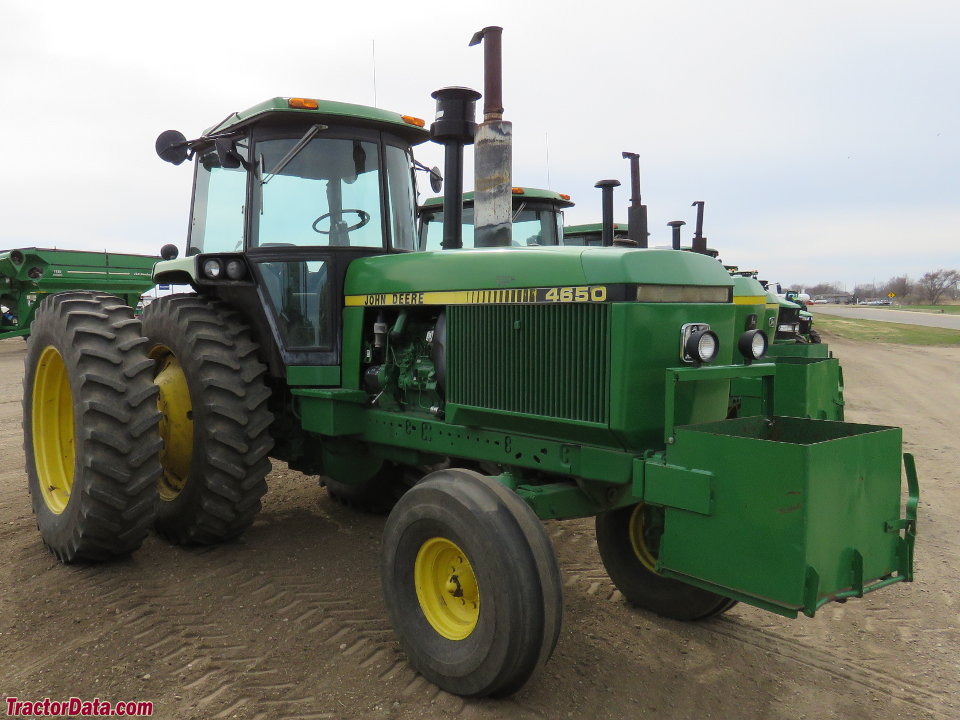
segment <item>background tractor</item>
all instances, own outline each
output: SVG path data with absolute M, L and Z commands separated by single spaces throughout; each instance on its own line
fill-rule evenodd
M 790 617 L 911 578 L 917 484 L 908 460 L 909 504 L 901 513 L 900 429 L 785 417 L 770 412 L 779 367 L 763 361 L 738 316 L 733 278 L 715 259 L 696 253 L 612 247 L 510 247 L 493 247 L 420 251 L 417 239 L 413 147 L 429 138 L 422 120 L 365 106 L 302 98 L 275 98 L 233 115 L 192 140 L 169 130 L 157 140 L 158 153 L 173 164 L 194 160 L 194 190 L 186 255 L 166 247 L 153 280 L 191 285 L 193 293 L 160 298 L 147 307 L 140 322 L 120 299 L 97 293 L 66 293 L 43 300 L 26 355 L 24 418 L 28 481 L 42 538 L 61 561 L 103 560 L 135 551 L 152 525 L 173 543 L 207 544 L 230 540 L 248 528 L 260 506 L 272 457 L 365 493 L 390 493 L 380 564 L 386 608 L 405 652 L 418 671 L 445 690 L 465 696 L 505 696 L 519 689 L 550 657 L 560 632 L 563 596 L 557 563 L 541 520 L 596 516 L 597 541 L 605 567 L 628 602 L 679 620 L 709 619 L 741 601 Z M 438 118 L 430 130 L 454 159 L 475 135 L 473 91 L 451 87 L 437 92 Z M 758 378 L 763 390 L 763 414 L 726 421 L 731 379 Z M 443 213 L 453 218 L 464 199 L 448 162 Z M 457 229 L 461 223 L 446 223 L 444 247 L 458 247 Z
M 512 187 L 512 246 L 555 246 L 564 243 L 563 211 L 574 205 L 569 195 L 547 190 L 524 187 Z M 435 197 L 427 200 L 421 205 L 419 231 L 421 250 L 440 250 L 442 245 L 444 212 L 442 197 Z M 462 242 L 464 247 L 474 248 L 474 193 L 468 192 L 463 194 L 462 225 Z

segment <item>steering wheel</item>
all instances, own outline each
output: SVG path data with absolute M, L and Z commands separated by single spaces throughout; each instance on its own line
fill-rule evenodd
M 345 228 L 345 232 L 350 232 L 358 229 L 366 225 L 370 220 L 370 214 L 362 209 L 343 209 L 341 213 L 354 213 L 358 215 L 360 219 L 356 224 Z M 332 215 L 328 212 L 318 217 L 312 224 L 312 229 L 319 234 L 330 234 L 331 230 L 322 230 L 317 227 L 320 222 Z

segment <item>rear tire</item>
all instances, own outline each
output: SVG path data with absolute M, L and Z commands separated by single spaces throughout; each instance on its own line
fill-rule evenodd
M 385 460 L 380 470 L 371 479 L 358 483 L 346 483 L 327 476 L 324 483 L 331 498 L 337 502 L 360 511 L 375 514 L 388 514 L 402 496 L 415 483 L 409 476 L 415 472 L 415 468 L 400 466 Z
M 672 619 L 687 621 L 702 620 L 721 614 L 735 605 L 736 601 L 658 574 L 655 569 L 659 541 L 655 523 L 651 518 L 652 508 L 641 503 L 600 514 L 596 519 L 596 536 L 601 559 L 611 579 L 630 604 Z
M 162 535 L 175 544 L 211 544 L 235 538 L 245 531 L 261 508 L 260 498 L 266 493 L 265 476 L 272 470 L 268 456 L 274 444 L 269 432 L 273 416 L 266 407 L 270 393 L 264 382 L 265 366 L 257 360 L 257 348 L 239 314 L 221 302 L 194 295 L 171 295 L 154 300 L 143 311 L 143 329 L 149 341 L 148 352 L 154 363 L 155 381 L 160 389 L 159 404 L 163 418 L 160 429 L 165 445 L 162 456 L 164 472 L 160 480 L 156 527 Z
M 813 344 L 817 344 L 822 343 L 822 339 L 819 333 L 815 330 L 811 329 L 808 334 L 809 338 L 809 342 Z
M 562 594 L 559 570 L 546 531 L 531 509 L 516 495 L 492 479 L 467 470 L 453 469 L 431 473 L 402 497 L 388 518 L 384 533 L 382 564 L 383 587 L 390 619 L 413 666 L 429 680 L 448 692 L 468 697 L 505 696 L 519 690 L 550 657 L 559 635 L 562 612 Z
M 161 443 L 155 389 L 140 321 L 134 318 L 132 309 L 115 296 L 100 293 L 72 292 L 51 295 L 42 302 L 33 321 L 25 359 L 23 414 L 24 448 L 31 503 L 43 541 L 61 562 L 100 561 L 128 554 L 140 547 L 154 519 Z

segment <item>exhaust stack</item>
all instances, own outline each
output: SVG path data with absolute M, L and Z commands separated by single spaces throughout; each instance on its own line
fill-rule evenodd
M 601 245 L 605 247 L 609 247 L 613 245 L 614 228 L 613 211 L 613 189 L 621 184 L 618 180 L 614 179 L 597 181 L 595 187 L 601 189 L 602 211 L 602 236 Z
M 448 87 L 437 90 L 431 95 L 436 101 L 436 119 L 430 128 L 431 139 L 445 146 L 443 214 L 442 250 L 462 248 L 463 178 L 463 147 L 473 142 L 477 127 L 475 120 L 475 102 L 482 96 L 477 91 L 462 87 Z
M 489 247 L 512 246 L 512 123 L 503 120 L 502 81 L 502 27 L 492 26 L 475 33 L 468 45 L 473 46 L 483 42 L 484 50 L 484 118 L 475 135 L 475 174 L 474 197 L 475 247 Z
M 628 210 L 628 237 L 638 248 L 648 248 L 648 239 L 647 208 L 642 204 L 640 188 L 639 154 L 625 151 L 621 154 L 624 159 L 629 159 L 631 171 L 631 201 Z
M 694 236 L 692 243 L 692 248 L 693 252 L 703 254 L 708 254 L 706 238 L 702 234 L 703 225 L 704 201 L 696 201 L 691 204 L 697 207 L 697 217 Z
M 681 245 L 680 228 L 687 223 L 681 220 L 675 220 L 667 223 L 672 229 L 672 246 L 674 250 L 681 250 Z

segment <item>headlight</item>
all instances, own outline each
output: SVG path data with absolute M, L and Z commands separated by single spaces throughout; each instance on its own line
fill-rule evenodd
M 778 326 L 778 332 L 794 333 L 798 332 L 798 324 L 782 324 Z
M 218 279 L 221 275 L 223 271 L 222 263 L 217 259 L 208 259 L 203 264 L 203 272 L 206 277 L 210 279 Z
M 768 345 L 768 340 L 765 333 L 761 330 L 751 330 L 744 333 L 740 338 L 738 342 L 738 348 L 740 352 L 748 362 L 761 359 L 766 353 Z
M 698 323 L 692 323 L 682 326 L 682 359 L 686 362 L 697 363 L 708 363 L 715 359 L 719 350 L 719 340 L 708 324 Z
M 226 264 L 226 274 L 229 279 L 234 280 L 239 280 L 244 278 L 246 274 L 246 269 L 242 260 L 236 259 L 231 259 Z

